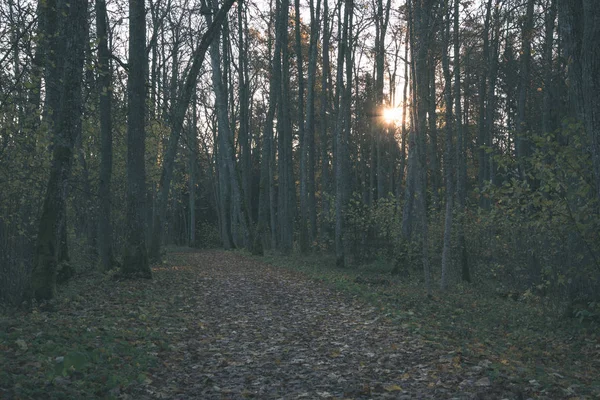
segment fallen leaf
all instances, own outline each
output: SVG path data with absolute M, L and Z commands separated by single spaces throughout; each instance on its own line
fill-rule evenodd
M 481 387 L 486 387 L 491 385 L 491 381 L 490 380 L 488 377 L 485 377 L 480 379 L 475 382 L 475 385 Z
M 389 385 L 391 386 L 386 386 L 384 389 L 389 392 L 402 391 L 402 388 L 400 386 L 396 385 Z
M 15 342 L 19 349 L 23 351 L 27 351 L 28 350 L 28 346 L 26 342 L 22 339 L 17 339 Z

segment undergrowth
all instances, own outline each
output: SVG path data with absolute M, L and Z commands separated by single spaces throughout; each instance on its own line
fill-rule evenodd
M 313 279 L 351 296 L 360 298 L 379 308 L 386 318 L 422 336 L 432 346 L 442 348 L 462 358 L 465 364 L 491 363 L 489 380 L 502 380 L 504 376 L 517 377 L 525 384 L 536 386 L 540 395 L 551 394 L 574 398 L 575 392 L 589 396 L 600 396 L 600 344 L 599 327 L 596 321 L 583 321 L 565 316 L 546 306 L 540 298 L 535 296 L 501 296 L 493 292 L 487 292 L 475 285 L 456 285 L 447 291 L 434 290 L 432 298 L 427 299 L 420 275 L 416 272 L 411 276 L 394 276 L 390 273 L 392 266 L 384 262 L 375 262 L 343 269 L 335 268 L 335 258 L 323 254 L 284 256 L 276 254 L 268 254 L 263 259 L 266 263 L 302 272 Z

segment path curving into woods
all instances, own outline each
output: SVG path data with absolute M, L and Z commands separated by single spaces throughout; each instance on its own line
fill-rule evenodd
M 461 363 L 460 354 L 426 342 L 422 338 L 404 330 L 372 306 L 342 293 L 337 292 L 296 272 L 270 266 L 233 252 L 206 251 L 169 254 L 169 263 L 154 271 L 155 300 L 154 306 L 162 317 L 160 328 L 170 344 L 156 353 L 160 366 L 154 369 L 145 385 L 132 388 L 131 397 L 142 399 L 249 399 L 392 399 L 448 398 L 467 399 L 520 398 L 517 388 L 497 387 L 488 379 L 485 365 Z

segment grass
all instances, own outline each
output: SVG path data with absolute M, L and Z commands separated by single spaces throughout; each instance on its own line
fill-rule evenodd
M 563 398 L 600 398 L 600 340 L 598 324 L 566 317 L 547 307 L 539 297 L 527 296 L 516 301 L 509 298 L 500 298 L 495 292 L 487 292 L 475 285 L 456 285 L 446 292 L 434 289 L 432 298 L 428 299 L 418 272 L 411 277 L 390 275 L 391 266 L 380 261 L 344 269 L 336 268 L 334 258 L 326 255 L 290 256 L 268 254 L 262 259 L 267 263 L 301 272 L 351 296 L 358 297 L 378 307 L 387 319 L 422 336 L 429 344 L 457 354 L 465 365 L 477 365 L 482 362 L 489 366 L 489 378 L 500 382 L 507 380 L 518 381 L 525 385 L 535 385 L 537 394 Z
M 459 285 L 446 292 L 435 290 L 432 299 L 426 298 L 419 272 L 410 277 L 389 275 L 391 266 L 382 261 L 346 269 L 336 268 L 333 256 L 318 254 L 303 257 L 269 254 L 258 259 L 273 265 L 297 271 L 348 295 L 368 302 L 381 310 L 383 318 L 421 336 L 429 345 L 446 351 L 457 359 L 457 368 L 471 368 L 482 364 L 487 365 L 489 379 L 497 384 L 507 381 L 533 386 L 538 397 L 561 398 L 600 398 L 600 338 L 597 324 L 584 322 L 553 313 L 540 299 L 532 296 L 515 301 L 501 298 L 474 285 Z M 155 268 L 155 281 L 114 281 L 108 276 L 96 274 L 79 277 L 60 289 L 58 297 L 50 304 L 30 310 L 0 310 L 0 398 L 30 399 L 97 398 L 117 398 L 147 383 L 152 377 L 152 371 L 162 367 L 159 355 L 170 350 L 173 330 L 185 329 L 185 321 L 178 320 L 178 293 L 190 289 L 192 273 L 177 267 L 182 262 L 176 254 L 169 254 L 166 268 Z
M 157 327 L 146 316 L 143 307 L 152 301 L 152 282 L 115 282 L 103 275 L 93 275 L 78 279 L 60 289 L 59 296 L 52 303 L 26 311 L 0 311 L 0 397 L 29 399 L 48 398 L 54 399 L 75 398 L 117 398 L 123 389 L 131 385 L 143 383 L 146 378 L 145 372 L 157 364 L 156 352 L 164 343 Z

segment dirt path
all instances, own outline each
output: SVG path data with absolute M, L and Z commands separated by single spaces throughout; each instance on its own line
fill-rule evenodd
M 479 398 L 519 398 L 507 387 L 494 387 L 486 376 L 485 368 L 479 365 L 460 366 L 460 355 L 424 342 L 420 337 L 407 333 L 371 306 L 329 289 L 299 274 L 252 261 L 234 253 L 210 252 L 171 254 L 172 263 L 155 271 L 155 291 L 164 292 L 165 303 L 154 304 L 162 316 L 163 335 L 169 338 L 169 347 L 157 352 L 161 364 L 144 387 L 131 394 L 135 398 L 202 399 L 295 399 L 344 398 L 348 399 Z

